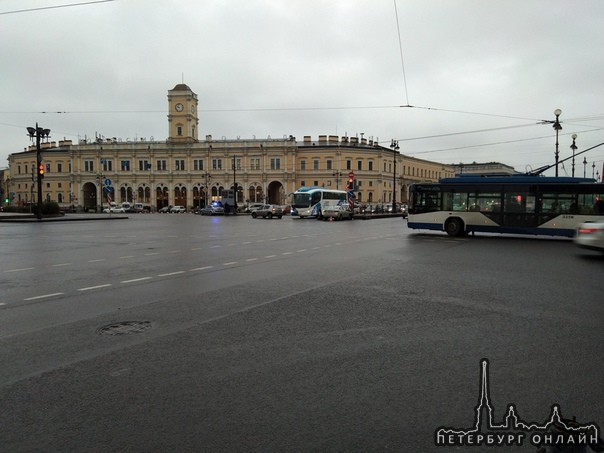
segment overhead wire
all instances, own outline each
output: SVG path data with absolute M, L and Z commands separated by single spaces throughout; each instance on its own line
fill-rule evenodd
M 116 1 L 114 0 L 92 0 L 94 1 L 83 2 L 79 3 L 65 4 L 50 6 L 33 8 L 17 10 L 8 11 L 0 12 L 0 15 L 4 15 L 21 13 L 53 9 L 63 8 L 75 6 L 82 6 Z

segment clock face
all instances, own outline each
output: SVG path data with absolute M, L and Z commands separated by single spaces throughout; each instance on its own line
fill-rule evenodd
M 177 103 L 179 104 L 176 104 L 175 109 L 176 107 L 176 111 L 180 112 L 183 111 L 183 105 L 181 103 Z

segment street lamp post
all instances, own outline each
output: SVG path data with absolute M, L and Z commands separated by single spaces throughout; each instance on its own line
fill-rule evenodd
M 577 134 L 572 134 L 573 143 L 572 144 L 570 147 L 572 151 L 572 176 L 574 179 L 575 175 L 575 153 L 577 149 L 576 142 Z
M 342 172 L 338 171 L 332 173 L 332 176 L 336 177 L 336 190 L 339 190 L 339 181 L 342 175 Z
M 232 158 L 233 179 L 233 193 L 234 198 L 233 201 L 233 207 L 234 211 L 233 214 L 237 214 L 237 192 L 236 171 L 236 157 L 234 154 Z
M 583 160 L 584 170 L 583 177 L 586 178 L 586 169 L 587 161 L 585 156 Z
M 43 170 L 41 167 L 42 164 L 40 143 L 42 138 L 48 139 L 50 133 L 50 129 L 44 129 L 38 126 L 38 122 L 35 128 L 27 127 L 28 134 L 33 142 L 34 137 L 36 141 L 37 183 L 37 210 L 36 214 L 38 219 L 42 219 L 42 186 Z
M 556 109 L 554 112 L 556 119 L 553 125 L 553 127 L 556 131 L 555 155 L 555 176 L 558 177 L 558 172 L 559 152 L 559 144 L 558 140 L 559 132 L 562 128 L 562 127 L 559 122 L 559 116 L 560 116 L 562 112 L 560 109 Z
M 393 152 L 394 161 L 393 176 L 393 186 L 392 207 L 392 213 L 395 214 L 396 212 L 396 168 L 397 156 L 399 148 L 398 141 L 392 139 L 390 147 L 392 148 Z
M 205 177 L 205 191 L 204 189 L 205 195 L 205 205 L 204 207 L 208 205 L 208 198 L 209 192 L 208 194 L 209 188 L 209 181 L 207 180 L 211 179 L 211 177 L 210 173 L 206 171 L 203 176 Z

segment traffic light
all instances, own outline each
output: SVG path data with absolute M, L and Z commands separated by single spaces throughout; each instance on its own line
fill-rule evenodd
M 40 163 L 38 167 L 38 175 L 42 177 L 43 177 L 45 172 L 44 168 L 44 164 Z
M 354 179 L 350 178 L 348 181 L 347 186 L 347 190 L 353 190 L 354 188 Z

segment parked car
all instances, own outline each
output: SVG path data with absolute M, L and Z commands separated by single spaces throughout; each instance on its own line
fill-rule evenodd
M 186 209 L 184 206 L 180 206 L 176 205 L 171 208 L 169 212 L 172 213 L 186 213 Z
M 148 213 L 151 211 L 151 207 L 149 205 L 140 203 L 136 203 L 133 208 L 135 213 Z
M 158 212 L 161 213 L 169 213 L 172 207 L 170 204 L 169 206 L 165 206 L 159 209 Z
M 118 206 L 116 202 L 111 202 L 109 206 L 108 207 L 103 209 L 103 213 L 122 213 L 126 212 L 123 206 Z
M 276 217 L 280 219 L 282 218 L 283 212 L 281 207 L 276 205 L 263 205 L 256 209 L 251 212 L 251 216 L 254 218 L 260 217 L 265 218 L 269 218 Z
M 250 203 L 245 206 L 244 211 L 246 213 L 250 213 L 254 210 L 255 210 L 263 206 L 263 204 L 261 203 Z
M 220 201 L 215 201 L 208 205 L 206 206 L 200 210 L 198 211 L 202 215 L 224 215 L 225 213 L 224 207 Z
M 402 216 L 405 220 L 408 216 L 408 205 L 406 204 L 402 204 L 401 207 Z
M 344 219 L 348 220 L 353 218 L 352 213 L 347 205 L 334 205 L 332 206 L 328 206 L 322 210 L 322 219 L 325 220 L 331 219 L 338 220 L 344 220 Z
M 577 232 L 574 241 L 579 247 L 604 252 L 604 221 L 598 221 L 596 222 L 586 222 L 581 224 L 577 230 Z

